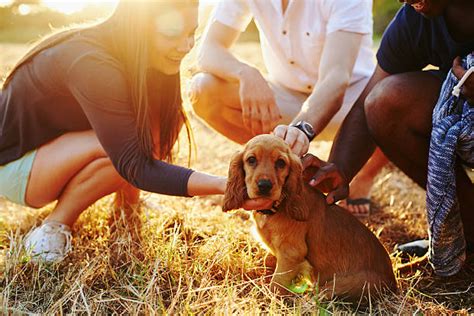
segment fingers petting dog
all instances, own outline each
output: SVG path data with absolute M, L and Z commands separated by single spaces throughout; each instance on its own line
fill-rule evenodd
M 224 211 L 240 208 L 251 199 L 273 201 L 272 210 L 257 210 L 252 213 L 260 239 L 275 257 L 278 262 L 269 288 L 278 293 L 295 292 L 295 280 L 302 276 L 312 284 L 318 282 L 319 289 L 328 289 L 328 293 L 354 301 L 367 296 L 367 285 L 380 289 L 389 289 L 396 292 L 396 283 L 390 259 L 385 249 L 372 232 L 347 211 L 335 205 L 328 205 L 323 194 L 308 184 L 304 179 L 302 162 L 282 139 L 273 135 L 259 135 L 250 140 L 241 151 L 233 156 L 229 169 L 229 176 L 223 207 Z M 307 166 L 319 167 L 318 161 L 311 163 L 306 162 Z

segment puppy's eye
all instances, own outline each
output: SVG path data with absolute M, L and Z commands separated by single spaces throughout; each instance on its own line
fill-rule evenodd
M 282 159 L 278 159 L 275 163 L 275 167 L 281 169 L 285 167 L 286 166 L 286 162 Z
M 247 159 L 247 163 L 251 166 L 255 166 L 257 162 L 257 159 L 254 157 L 252 156 Z

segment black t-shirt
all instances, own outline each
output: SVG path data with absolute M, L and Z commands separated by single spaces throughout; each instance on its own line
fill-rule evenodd
M 122 66 L 109 52 L 96 38 L 91 41 L 87 34 L 78 34 L 67 40 L 41 52 L 31 60 L 20 67 L 3 90 L 0 99 L 0 165 L 16 160 L 28 152 L 68 132 L 89 130 L 93 129 L 119 174 L 136 187 L 140 189 L 152 192 L 172 195 L 187 196 L 187 184 L 192 170 L 149 158 L 141 152 L 136 127 L 136 119 L 131 106 L 128 84 Z M 154 80 L 167 80 L 165 75 L 156 72 L 147 86 L 154 87 Z
M 414 10 L 411 6 L 406 4 L 401 8 L 384 33 L 377 55 L 378 63 L 384 71 L 392 74 L 415 71 L 421 70 L 429 64 L 439 67 L 440 71 L 446 75 L 451 67 L 454 59 L 458 56 L 464 56 L 474 51 L 474 39 L 468 41 L 463 43 L 456 42 L 449 33 L 444 17 L 440 16 L 432 18 L 427 18 Z

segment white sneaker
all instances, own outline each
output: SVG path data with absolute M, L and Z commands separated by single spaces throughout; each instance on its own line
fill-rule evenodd
M 32 258 L 32 261 L 38 261 L 49 262 L 49 263 L 61 261 L 71 249 L 71 242 L 72 238 L 70 226 L 61 223 L 51 221 L 53 222 L 47 222 L 29 232 L 24 241 L 24 245 L 27 252 Z

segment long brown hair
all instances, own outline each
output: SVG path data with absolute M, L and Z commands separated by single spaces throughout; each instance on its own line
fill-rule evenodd
M 109 32 L 114 35 L 111 43 L 110 52 L 120 63 L 123 67 L 129 84 L 131 104 L 136 116 L 136 128 L 139 141 L 139 146 L 143 154 L 152 160 L 154 149 L 154 144 L 151 130 L 148 79 L 149 59 L 149 36 L 151 21 L 163 4 L 176 2 L 174 0 L 144 1 L 137 1 L 121 0 L 112 14 L 103 21 L 92 24 L 79 26 L 59 31 L 43 39 L 24 55 L 7 76 L 4 83 L 5 88 L 18 68 L 44 50 L 54 46 L 72 37 L 80 32 L 91 30 Z M 183 108 L 180 91 L 179 74 L 170 76 L 162 75 L 159 85 L 153 87 L 161 96 L 154 99 L 159 102 L 154 106 L 159 108 L 159 119 L 153 123 L 158 124 L 160 133 L 159 142 L 159 158 L 168 161 L 173 161 L 172 149 L 177 139 L 182 125 L 186 126 L 187 136 L 189 143 L 189 153 L 191 153 L 192 141 L 192 134 L 188 118 Z M 179 0 L 184 3 L 197 4 L 198 0 Z

